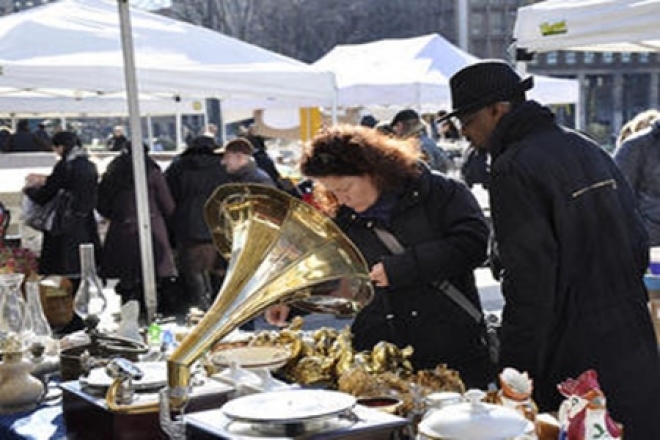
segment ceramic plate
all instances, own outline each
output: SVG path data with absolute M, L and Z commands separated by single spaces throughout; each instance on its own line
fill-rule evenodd
M 290 356 L 289 350 L 283 347 L 263 346 L 246 346 L 240 347 L 230 348 L 218 351 L 212 358 L 212 362 L 216 365 L 222 367 L 229 367 L 234 361 L 242 368 L 250 369 L 251 368 L 266 368 L 271 370 L 275 370 L 285 365 Z
M 134 364 L 144 373 L 142 379 L 138 380 L 132 380 L 135 390 L 155 389 L 166 385 L 167 381 L 167 367 L 165 362 L 138 362 Z M 87 377 L 81 377 L 80 382 L 82 385 L 100 388 L 108 388 L 112 384 L 113 380 L 106 372 L 105 367 L 93 368 Z
M 276 391 L 260 393 L 244 396 L 228 402 L 222 407 L 223 413 L 232 420 L 255 423 L 292 423 L 340 414 L 352 408 L 356 403 L 356 398 L 348 394 L 336 391 L 324 390 L 299 389 L 295 390 Z

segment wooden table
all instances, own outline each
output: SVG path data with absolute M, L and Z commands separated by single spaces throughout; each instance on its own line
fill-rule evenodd
M 159 415 L 158 411 L 142 414 L 131 414 L 119 413 L 108 410 L 105 401 L 105 397 L 90 394 L 82 389 L 78 381 L 68 381 L 60 385 L 63 391 L 62 405 L 67 438 L 78 440 L 86 439 L 95 440 L 167 440 L 168 438 L 160 428 Z M 186 408 L 186 413 L 191 412 L 219 408 L 234 390 L 230 386 L 213 381 L 209 381 L 208 385 L 194 388 L 189 403 Z M 158 398 L 157 393 L 139 393 L 140 402 L 152 401 L 157 402 Z

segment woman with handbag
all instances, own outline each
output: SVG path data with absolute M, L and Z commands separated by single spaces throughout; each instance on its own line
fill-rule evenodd
M 483 315 L 473 272 L 485 259 L 489 230 L 480 207 L 466 186 L 431 170 L 420 161 L 416 145 L 408 141 L 393 139 L 367 127 L 343 125 L 322 130 L 304 151 L 301 164 L 301 172 L 315 181 L 315 203 L 332 215 L 339 226 L 362 252 L 371 270 L 370 276 L 376 290 L 373 301 L 356 316 L 352 329 L 354 335 L 353 346 L 357 351 L 369 350 L 380 341 L 393 342 L 402 348 L 409 345 L 415 348 L 411 360 L 415 369 L 430 369 L 442 363 L 459 372 L 467 387 L 485 388 L 491 380 L 493 372 L 485 337 Z M 266 318 L 271 324 L 284 325 L 289 311 L 286 306 L 274 306 L 267 311 Z M 324 190 L 319 195 L 316 188 Z
M 63 275 L 71 279 L 74 293 L 80 281 L 80 266 L 79 245 L 85 243 L 93 243 L 98 253 L 99 245 L 99 236 L 94 211 L 96 203 L 98 174 L 96 167 L 89 159 L 87 151 L 82 147 L 76 133 L 63 131 L 55 134 L 52 140 L 52 149 L 61 158 L 55 165 L 50 175 L 46 176 L 31 174 L 27 176 L 24 194 L 37 204 L 43 205 L 64 193 L 67 200 L 58 204 L 53 227 L 49 230 L 43 231 L 43 240 L 39 263 L 39 275 Z M 82 328 L 82 321 L 75 314 L 72 322 L 63 329 L 55 329 L 62 333 L 66 333 Z

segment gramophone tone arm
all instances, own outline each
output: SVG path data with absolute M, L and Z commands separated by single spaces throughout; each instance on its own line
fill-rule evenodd
M 106 368 L 107 374 L 113 377 L 113 382 L 106 392 L 106 404 L 109 410 L 120 413 L 129 413 L 133 414 L 146 413 L 151 413 L 158 410 L 158 403 L 131 404 L 134 391 L 132 388 L 132 379 L 140 380 L 143 376 L 143 372 L 135 365 L 126 359 L 120 358 L 116 358 L 109 362 Z

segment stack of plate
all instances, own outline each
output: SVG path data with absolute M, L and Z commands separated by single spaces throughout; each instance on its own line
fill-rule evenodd
M 266 369 L 273 371 L 283 367 L 290 358 L 290 352 L 287 348 L 272 346 L 246 346 L 242 347 L 230 348 L 219 351 L 212 356 L 212 361 L 214 365 L 225 368 L 235 365 L 245 369 Z

